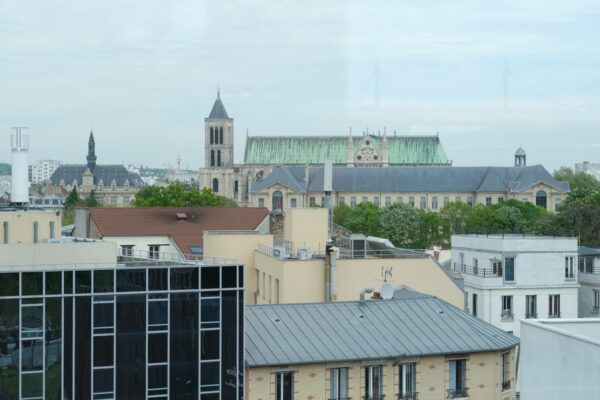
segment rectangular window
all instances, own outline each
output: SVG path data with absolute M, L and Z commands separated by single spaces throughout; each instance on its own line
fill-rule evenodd
M 266 274 L 264 271 L 262 274 L 262 285 L 261 283 L 262 289 L 262 295 L 263 301 L 266 297 Z
M 272 277 L 270 274 L 268 279 L 269 283 L 268 298 L 269 303 L 272 303 Z
M 492 266 L 492 270 L 493 274 L 500 277 L 503 276 L 502 260 L 491 260 Z
M 511 386 L 510 377 L 510 353 L 503 353 L 502 356 L 502 391 L 505 391 L 510 390 Z
M 296 208 L 297 206 L 297 199 L 295 198 L 291 198 L 290 201 L 290 207 L 292 208 Z
M 396 203 L 401 204 L 403 204 L 403 197 L 399 196 L 401 197 L 397 197 L 396 202 Z
M 133 249 L 134 245 L 121 245 L 121 255 L 124 256 L 130 257 L 133 256 Z
M 503 197 L 499 197 L 497 201 L 499 203 L 503 203 L 504 202 L 504 198 Z
M 448 398 L 452 399 L 457 398 L 463 398 L 468 396 L 466 385 L 466 359 L 459 359 L 455 360 L 449 360 L 449 381 Z
M 380 198 L 379 196 L 375 196 L 373 202 L 373 203 L 379 207 L 380 205 Z
M 593 300 L 592 313 L 594 314 L 598 314 L 600 310 L 600 290 L 598 289 L 593 289 Z
M 569 256 L 565 257 L 565 278 L 568 279 L 573 279 L 574 277 L 574 257 L 572 256 Z
M 310 197 L 309 200 L 309 206 L 311 207 L 315 207 L 316 205 L 316 198 L 314 197 Z
M 382 366 L 370 366 L 365 368 L 365 399 L 371 399 L 378 400 L 383 396 L 382 389 Z
M 444 197 L 443 201 L 444 207 L 448 205 L 450 202 L 450 198 L 448 197 Z
M 513 257 L 507 257 L 509 258 L 505 258 L 505 269 L 504 280 L 507 282 L 514 282 L 515 278 L 515 258 Z
M 391 197 L 387 196 L 389 197 L 385 197 L 385 207 L 387 207 L 391 205 Z
M 461 202 L 462 200 L 460 196 L 456 196 L 455 198 L 455 202 Z
M 49 234 L 50 239 L 54 239 L 55 237 L 55 225 L 54 221 L 50 221 L 49 224 L 49 230 L 50 236 Z
M 258 201 L 258 207 L 262 207 L 261 208 L 265 206 L 264 198 L 259 198 Z
M 469 206 L 473 206 L 473 197 L 469 196 L 468 198 L 467 196 L 467 205 Z
M 279 279 L 276 278 L 275 281 L 274 294 L 274 298 L 275 304 L 279 304 L 280 303 L 279 290 Z
M 325 207 L 325 197 L 321 197 L 321 207 Z
M 348 368 L 332 368 L 330 371 L 330 400 L 346 400 L 348 397 Z
M 9 229 L 8 221 L 4 221 L 3 224 L 3 242 L 4 244 L 8 244 L 9 236 Z
M 478 294 L 474 293 L 472 295 L 472 314 L 473 316 L 477 316 L 477 295 Z
M 490 197 L 486 197 L 486 206 L 488 206 L 492 205 L 492 198 Z
M 33 223 L 33 243 L 38 243 L 38 222 L 36 221 L 34 222 Z
M 409 197 L 409 201 L 408 202 L 410 206 L 414 207 L 415 203 L 414 197 Z
M 361 203 L 367 203 L 368 201 L 368 197 L 362 197 L 362 199 Z
M 478 275 L 478 260 L 477 258 L 473 258 L 473 273 L 474 275 Z
M 427 209 L 427 198 L 425 197 L 420 197 L 420 208 L 423 209 Z
M 293 386 L 293 372 L 281 372 L 277 373 L 276 380 L 276 400 L 293 400 L 293 393 L 294 395 Z
M 338 205 L 346 204 L 345 203 L 345 198 L 343 197 L 339 197 L 338 200 Z
M 432 197 L 432 203 L 431 208 L 435 210 L 438 209 L 438 198 L 436 197 Z
M 594 267 L 593 265 L 594 261 L 594 257 L 585 257 L 585 272 L 588 273 L 593 273 L 594 271 Z
M 415 398 L 416 392 L 416 363 L 408 363 L 404 364 L 399 364 L 399 399 L 407 399 L 407 400 Z
M 509 295 L 510 296 L 502 296 L 502 309 L 501 318 L 504 319 L 512 319 L 513 317 L 513 296 Z
M 260 271 L 256 270 L 255 272 L 256 286 L 256 298 L 258 298 L 259 297 L 261 292 L 260 281 Z
M 537 296 L 535 295 L 526 295 L 526 318 L 537 318 Z
M 351 197 L 351 202 L 350 207 L 352 208 L 356 207 L 356 197 Z
M 560 199 L 556 199 L 555 202 L 555 212 L 558 212 L 560 209 L 561 204 L 561 200 Z
M 560 295 L 556 294 L 554 295 L 549 295 L 549 318 L 560 318 Z
M 159 253 L 160 246 L 158 245 L 150 245 L 148 246 L 149 250 L 149 258 L 152 259 L 159 259 L 160 254 Z

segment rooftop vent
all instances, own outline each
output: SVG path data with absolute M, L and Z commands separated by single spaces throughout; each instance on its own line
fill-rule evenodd
M 176 219 L 182 221 L 187 221 L 188 219 L 188 217 L 186 213 L 176 213 Z

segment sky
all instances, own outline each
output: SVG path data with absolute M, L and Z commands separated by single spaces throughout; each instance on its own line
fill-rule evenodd
M 0 160 L 10 161 L 9 137 L 12 126 L 27 126 L 31 141 L 30 160 L 55 159 L 68 163 L 84 163 L 90 129 L 94 131 L 98 163 L 120 163 L 159 167 L 174 166 L 181 156 L 181 167 L 195 169 L 203 166 L 204 124 L 219 88 L 229 116 L 235 119 L 235 162 L 242 162 L 246 135 L 347 135 L 351 126 L 353 134 L 386 132 L 406 135 L 437 134 L 454 165 L 512 165 L 514 151 L 522 145 L 528 153 L 528 164 L 543 164 L 549 171 L 585 160 L 600 163 L 600 1 L 535 0 L 509 1 L 422 0 L 418 1 L 204 1 L 110 0 L 99 2 L 76 0 L 34 1 L 28 0 L 0 1 L 0 144 Z

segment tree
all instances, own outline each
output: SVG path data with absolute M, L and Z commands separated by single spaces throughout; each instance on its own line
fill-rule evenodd
M 379 207 L 373 203 L 365 202 L 367 203 L 362 203 L 351 209 L 346 219 L 346 223 L 345 227 L 355 233 L 360 233 L 369 236 L 378 236 L 381 231 L 381 227 L 379 215 L 380 211 Z
M 474 208 L 462 202 L 452 202 L 442 208 L 439 213 L 442 230 L 442 236 L 443 240 L 446 244 L 450 244 L 451 234 L 464 232 L 467 228 L 467 222 L 472 214 Z
M 595 190 L 588 188 L 579 188 L 572 191 L 567 198 L 561 205 L 557 218 L 558 228 L 556 234 L 566 234 L 570 232 L 577 233 L 580 239 L 580 244 L 584 246 L 600 246 L 600 190 Z
M 423 249 L 428 248 L 434 243 L 439 243 L 443 237 L 441 225 L 441 216 L 436 212 L 429 211 L 418 209 L 418 232 L 414 241 L 413 248 Z
M 234 201 L 221 196 L 217 196 L 211 189 L 207 188 L 200 190 L 196 188 L 186 188 L 181 182 L 174 182 L 164 187 L 155 186 L 153 185 L 144 187 L 138 191 L 132 204 L 135 207 L 190 207 L 194 206 L 209 207 L 237 207 L 237 203 Z
M 380 223 L 380 232 L 381 236 L 391 241 L 396 247 L 409 248 L 415 248 L 417 243 L 420 227 L 419 222 L 420 216 L 416 209 L 409 205 L 395 203 L 381 210 L 379 215 Z
M 333 212 L 333 222 L 339 225 L 344 226 L 346 225 L 347 218 L 352 209 L 347 205 L 344 203 L 342 203 L 334 207 Z
M 593 176 L 583 172 L 575 172 L 570 168 L 566 167 L 562 167 L 558 170 L 554 171 L 553 177 L 560 181 L 566 181 L 570 184 L 571 190 L 579 189 L 581 188 L 585 189 L 600 190 L 600 182 Z
M 65 200 L 64 205 L 65 209 L 74 207 L 80 200 L 80 198 L 77 192 L 77 188 L 73 186 L 73 188 Z

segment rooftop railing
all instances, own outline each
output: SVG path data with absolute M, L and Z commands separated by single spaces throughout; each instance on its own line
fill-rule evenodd
M 483 277 L 484 278 L 495 278 L 503 276 L 501 267 L 494 269 L 484 268 L 476 266 L 469 266 L 471 265 L 456 263 L 456 261 L 453 265 L 454 271 L 460 272 L 466 274 Z
M 117 258 L 118 262 L 126 264 L 128 266 L 146 266 L 150 265 L 157 266 L 180 265 L 206 265 L 237 264 L 236 260 L 231 258 L 212 257 L 208 257 L 198 254 L 185 254 L 169 252 L 138 250 L 130 249 L 122 247 Z

